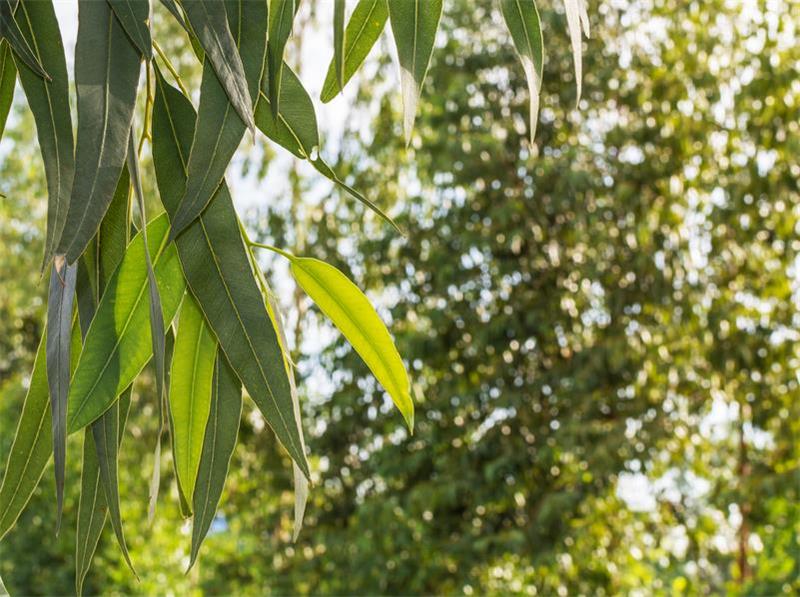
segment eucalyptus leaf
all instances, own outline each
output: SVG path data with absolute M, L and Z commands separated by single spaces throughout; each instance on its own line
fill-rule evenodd
M 75 49 L 75 81 L 78 99 L 78 123 L 75 156 L 76 171 L 66 222 L 56 253 L 66 254 L 68 263 L 74 263 L 94 236 L 112 199 L 126 157 L 128 138 L 133 116 L 140 68 L 140 55 L 125 33 L 106 1 L 79 0 L 79 21 L 77 41 Z
M 64 49 L 58 23 L 51 0 L 21 0 L 16 13 L 22 33 L 38 58 L 50 74 L 51 80 L 47 82 L 25 64 L 18 64 L 19 78 L 36 124 L 38 142 L 43 159 L 48 193 L 47 226 L 45 245 L 44 263 L 48 263 L 60 239 L 66 219 L 75 170 L 73 132 L 70 112 L 69 85 Z
M 308 466 L 294 422 L 289 384 L 282 363 L 282 351 L 251 269 L 247 251 L 228 189 L 223 181 L 215 197 L 204 212 L 176 241 L 186 280 L 229 362 L 283 445 L 307 475 Z M 185 178 L 187 161 L 196 117 L 190 102 L 179 91 L 168 85 L 157 70 L 157 89 L 153 119 L 153 153 L 157 181 L 162 201 L 168 213 L 174 215 Z
M 204 64 L 197 124 L 189 158 L 187 184 L 177 212 L 172 220 L 171 238 L 175 237 L 199 215 L 211 199 L 225 175 L 225 171 L 244 134 L 245 126 L 232 108 L 225 92 L 208 59 Z M 264 68 L 267 43 L 267 24 L 268 18 L 266 1 L 226 0 L 229 25 L 242 60 L 250 96 L 257 99 Z
M 359 0 L 350 18 L 345 33 L 343 57 L 342 82 L 337 81 L 337 70 L 335 57 L 331 62 L 326 76 L 321 94 L 321 99 L 324 104 L 330 101 L 340 92 L 340 87 L 346 85 L 364 61 L 382 33 L 388 18 L 388 9 L 386 0 Z
M 410 396 L 410 383 L 405 367 L 389 333 L 376 311 L 364 294 L 344 274 L 334 267 L 316 259 L 286 255 L 290 260 L 292 273 L 298 283 L 324 313 L 343 334 L 389 394 L 412 432 L 414 424 L 414 406 Z
M 70 384 L 70 370 L 71 332 L 77 270 L 77 265 L 68 265 L 63 258 L 57 258 L 52 267 L 49 287 L 47 315 L 47 343 L 46 348 L 47 374 L 51 408 L 54 463 L 57 501 L 57 513 L 56 534 L 59 531 L 63 509 L 63 496 L 65 477 L 67 424 L 66 420 L 67 402 Z
M 10 0 L 0 0 L 0 36 L 7 41 L 13 50 L 14 54 L 20 58 L 28 67 L 40 77 L 50 81 L 50 76 L 46 71 L 39 58 L 34 52 L 23 34 L 17 21 L 14 17 L 12 3 Z
M 68 432 L 77 431 L 100 416 L 135 378 L 148 362 L 152 354 L 151 332 L 147 320 L 149 316 L 145 292 L 148 285 L 143 237 L 140 231 L 129 244 L 124 257 L 109 282 L 87 335 L 85 345 L 72 381 L 68 406 Z M 148 240 L 161 297 L 164 321 L 171 322 L 186 288 L 174 244 L 167 244 L 168 221 L 163 213 L 148 224 Z
M 589 26 L 588 17 L 585 4 L 583 0 L 564 0 L 568 29 L 572 50 L 577 89 L 576 106 L 579 104 L 582 91 L 582 40 L 581 35 L 583 29 L 587 36 L 589 35 Z
M 334 0 L 334 14 L 333 18 L 334 26 L 334 56 L 333 61 L 336 73 L 336 78 L 339 91 L 344 87 L 344 68 L 345 18 L 345 14 L 346 4 L 345 0 Z
M 8 114 L 13 100 L 17 71 L 13 60 L 12 53 L 7 43 L 0 41 L 0 139 L 2 139 Z
M 174 355 L 172 361 L 169 401 L 173 436 L 173 452 L 178 480 L 184 496 L 189 500 L 193 494 L 203 446 L 203 439 L 212 399 L 212 384 L 217 351 L 217 341 L 205 321 L 199 306 L 192 296 L 187 296 L 182 303 L 178 323 Z
M 149 0 L 107 0 L 120 23 L 131 41 L 136 47 L 140 54 L 147 60 L 152 59 L 152 40 L 149 27 L 150 11 Z
M 215 517 L 236 443 L 242 408 L 242 384 L 228 363 L 222 351 L 218 349 L 214 369 L 214 374 L 209 417 L 205 428 L 196 486 L 193 495 L 193 505 L 194 515 L 192 527 L 192 542 L 189 569 L 193 566 L 198 556 L 200 547 Z
M 537 8 L 534 0 L 500 0 L 500 4 L 503 15 L 524 70 L 528 84 L 530 108 L 529 124 L 530 138 L 532 143 L 535 135 L 539 104 L 539 95 L 541 87 L 543 70 L 543 55 L 544 51 L 541 24 Z
M 292 26 L 299 4 L 299 0 L 270 0 L 269 9 L 269 23 L 267 56 L 268 60 L 268 83 L 270 106 L 274 117 L 277 118 L 280 106 L 282 78 L 284 66 L 283 56 L 286 44 L 292 32 Z
M 255 128 L 252 109 L 253 103 L 249 92 L 243 64 L 228 24 L 226 13 L 226 3 L 218 0 L 183 0 L 182 5 L 189 23 L 197 36 L 205 52 L 206 59 L 210 61 L 232 105 L 241 118 L 243 123 L 254 132 Z
M 399 62 L 403 104 L 403 126 L 406 145 L 410 143 L 418 103 L 424 81 L 428 70 L 443 6 L 443 0 L 387 0 L 390 21 L 394 36 Z

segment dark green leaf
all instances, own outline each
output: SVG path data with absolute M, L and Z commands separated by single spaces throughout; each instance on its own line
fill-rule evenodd
M 228 96 L 230 102 L 247 127 L 255 131 L 251 98 L 248 88 L 243 64 L 228 24 L 225 3 L 218 0 L 184 0 L 182 4 L 188 20 L 199 40 L 220 81 Z
M 360 0 L 353 12 L 347 26 L 345 34 L 343 58 L 343 77 L 342 86 L 347 84 L 363 62 L 378 39 L 384 28 L 388 15 L 386 0 Z M 335 57 L 329 67 L 321 94 L 321 100 L 326 103 L 332 100 L 340 91 L 336 76 Z
M 388 0 L 389 15 L 399 59 L 403 105 L 403 126 L 406 143 L 409 145 L 421 90 L 430 62 L 443 4 L 443 0 Z
M 273 116 L 269 92 L 267 88 L 262 88 L 261 97 L 256 109 L 256 125 L 268 137 L 298 157 L 309 160 L 316 169 L 334 183 L 339 186 L 376 213 L 399 231 L 400 229 L 386 213 L 362 194 L 343 182 L 318 154 L 319 140 L 317 121 L 312 100 L 300 81 L 288 65 L 284 65 L 283 84 L 281 90 L 282 101 L 280 112 L 277 119 Z M 269 84 L 266 77 L 261 84 L 265 86 Z
M 223 178 L 227 167 L 243 136 L 245 128 L 240 118 L 235 114 L 222 86 L 211 65 L 206 60 L 204 67 L 197 126 L 189 158 L 187 185 L 172 223 L 171 238 L 175 237 L 193 221 L 210 201 Z M 243 62 L 244 71 L 251 97 L 257 98 L 264 67 L 267 41 L 267 1 L 227 0 L 228 21 Z
M 74 263 L 94 236 L 112 199 L 126 157 L 128 137 L 134 110 L 140 67 L 140 55 L 128 38 L 106 1 L 80 0 L 79 25 L 75 54 L 75 77 L 78 100 L 78 119 L 75 178 L 67 218 L 57 252 L 66 255 L 68 263 Z
M 335 68 L 338 87 L 338 91 L 342 91 L 344 84 L 344 57 L 345 29 L 344 25 L 346 4 L 345 0 L 334 0 L 334 14 L 333 18 L 334 26 L 334 56 L 333 61 Z
M 184 18 L 180 8 L 174 0 L 161 0 L 162 5 L 166 7 L 167 9 L 173 16 L 178 22 L 184 30 L 189 31 L 189 27 Z
M 17 71 L 12 57 L 12 53 L 7 43 L 0 41 L 0 139 L 2 139 L 7 118 L 13 99 Z
M 70 371 L 71 329 L 77 270 L 77 265 L 67 265 L 63 258 L 57 258 L 53 264 L 49 285 L 47 319 L 47 343 L 46 347 L 47 373 L 52 419 L 52 433 L 58 514 L 56 532 L 60 529 L 61 516 L 63 509 L 63 498 L 66 458 L 66 419 L 67 401 L 70 383 Z
M 176 241 L 180 258 L 188 284 L 230 363 L 281 442 L 308 476 L 308 467 L 293 417 L 289 384 L 283 366 L 283 355 L 253 274 L 227 185 L 223 182 L 216 196 L 207 209 Z M 156 175 L 162 201 L 168 213 L 174 214 L 185 178 L 187 160 L 196 117 L 190 102 L 177 90 L 168 85 L 157 71 L 157 89 L 153 121 L 153 150 Z
M 22 0 L 16 14 L 23 34 L 36 55 L 51 75 L 51 81 L 46 81 L 24 64 L 18 65 L 20 82 L 24 90 L 36 124 L 39 145 L 44 164 L 48 193 L 47 228 L 44 259 L 45 263 L 49 261 L 61 237 L 67 214 L 75 169 L 73 135 L 69 98 L 69 84 L 64 51 L 59 28 L 52 2 L 48 0 Z
M 34 72 L 39 76 L 44 78 L 50 81 L 50 76 L 46 71 L 39 58 L 34 52 L 22 32 L 13 14 L 12 3 L 8 0 L 0 0 L 0 34 L 10 45 L 16 55 Z
M 270 0 L 269 10 L 268 59 L 268 96 L 270 101 L 273 117 L 277 118 L 279 111 L 281 97 L 282 73 L 284 65 L 283 56 L 286 44 L 292 32 L 292 24 L 299 5 L 299 0 Z
M 190 569 L 196 560 L 202 543 L 214 518 L 222 493 L 230 462 L 236 443 L 242 408 L 242 388 L 241 383 L 232 370 L 221 350 L 217 351 L 209 417 L 205 430 L 196 487 L 193 496 L 193 507 L 194 511 Z
M 149 316 L 145 292 L 148 285 L 143 237 L 141 231 L 131 241 L 119 266 L 112 276 L 103 295 L 87 336 L 85 346 L 72 381 L 68 406 L 68 428 L 70 432 L 77 431 L 100 416 L 135 378 L 151 358 L 152 352 L 151 332 L 147 320 Z M 171 322 L 185 290 L 185 285 L 174 245 L 167 243 L 168 221 L 163 213 L 148 224 L 148 243 L 154 262 L 155 273 L 161 296 L 164 321 Z
M 152 56 L 152 41 L 149 26 L 150 11 L 149 0 L 108 0 L 114 13 L 131 41 L 146 60 L 150 60 Z
M 501 0 L 501 8 L 503 15 L 524 70 L 528 84 L 530 106 L 529 127 L 531 143 L 535 134 L 539 103 L 539 99 L 543 70 L 543 43 L 540 18 L 534 0 Z

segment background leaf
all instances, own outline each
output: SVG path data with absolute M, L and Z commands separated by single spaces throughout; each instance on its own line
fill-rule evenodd
M 50 77 L 42 65 L 38 56 L 34 52 L 22 32 L 12 12 L 12 3 L 8 0 L 3 0 L 0 4 L 0 34 L 7 42 L 11 47 L 16 55 L 34 72 L 39 76 L 49 80 Z
M 79 0 L 79 23 L 75 54 L 75 82 L 78 99 L 78 123 L 75 155 L 76 171 L 67 218 L 57 252 L 65 254 L 69 263 L 74 263 L 94 236 L 112 199 L 127 153 L 127 142 L 133 115 L 140 68 L 140 55 L 123 30 L 107 2 L 88 0 Z
M 406 145 L 410 143 L 419 98 L 432 55 L 435 38 L 442 12 L 443 0 L 387 0 L 390 20 L 398 53 L 403 103 L 403 126 Z
M 344 274 L 334 267 L 316 259 L 291 256 L 290 260 L 292 273 L 299 284 L 351 344 L 389 394 L 412 432 L 414 424 L 414 407 L 410 395 L 410 384 L 405 367 L 390 335 L 374 308 L 364 295 Z
M 334 31 L 334 56 L 333 61 L 336 73 L 336 78 L 339 92 L 344 87 L 344 57 L 345 29 L 344 25 L 346 4 L 345 0 L 334 0 L 334 13 L 333 17 Z

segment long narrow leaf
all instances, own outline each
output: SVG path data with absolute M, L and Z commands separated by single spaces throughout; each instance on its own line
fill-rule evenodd
M 209 61 L 205 61 L 204 67 L 197 126 L 189 157 L 187 185 L 172 223 L 171 238 L 175 237 L 199 215 L 211 199 L 225 175 L 225 171 L 244 134 L 245 126 L 234 111 L 220 82 Z M 257 99 L 264 68 L 267 43 L 267 1 L 257 2 L 238 0 L 228 0 L 226 4 L 229 25 L 242 60 L 250 96 Z
M 204 320 L 203 314 L 193 297 L 187 296 L 183 301 L 178 321 L 178 328 L 172 365 L 169 404 L 172 421 L 174 453 L 178 481 L 186 499 L 191 500 L 194 490 L 202 449 L 204 432 L 211 404 L 212 386 L 217 349 L 216 339 Z
M 585 32 L 588 38 L 589 32 L 588 16 L 586 13 L 586 7 L 582 0 L 564 0 L 566 16 L 574 63 L 577 89 L 576 105 L 579 104 L 582 92 L 582 38 L 581 40 L 582 29 L 585 28 Z
M 228 360 L 281 442 L 307 475 L 308 466 L 293 419 L 289 383 L 283 370 L 281 349 L 256 282 L 252 277 L 247 251 L 242 238 L 238 221 L 227 186 L 223 183 L 207 210 L 175 241 L 188 284 Z M 154 162 L 161 198 L 168 213 L 174 214 L 184 181 L 187 160 L 196 117 L 190 102 L 179 91 L 168 85 L 157 71 L 157 89 L 153 120 Z
M 242 384 L 228 364 L 222 351 L 218 349 L 214 370 L 214 377 L 210 411 L 204 435 L 196 486 L 193 495 L 193 505 L 194 515 L 192 527 L 192 542 L 189 569 L 193 566 L 199 554 L 199 550 L 215 516 L 225 483 L 230 462 L 236 443 L 242 408 Z
M 299 0 L 270 0 L 269 16 L 268 55 L 268 95 L 273 116 L 277 118 L 281 96 L 282 74 L 284 66 L 283 56 L 286 44 L 291 34 L 293 21 L 299 5 Z
M 133 380 L 149 361 L 152 353 L 151 327 L 146 323 L 149 315 L 145 294 L 148 283 L 145 260 L 144 242 L 141 231 L 130 243 L 123 259 L 109 282 L 92 323 L 71 386 L 68 407 L 68 432 L 77 431 L 100 416 Z M 161 297 L 164 321 L 171 322 L 185 290 L 185 285 L 174 245 L 166 243 L 168 224 L 166 216 L 162 214 L 148 224 L 148 240 Z
M 501 9 L 526 76 L 529 92 L 530 111 L 529 122 L 530 140 L 533 141 L 535 135 L 543 70 L 543 42 L 540 19 L 534 0 L 501 0 Z
M 12 53 L 7 43 L 0 41 L 0 140 L 2 139 L 8 114 L 13 100 L 17 71 L 13 60 Z
M 268 137 L 302 159 L 307 159 L 318 171 L 373 211 L 399 231 L 401 230 L 386 213 L 362 194 L 343 182 L 318 154 L 319 138 L 316 116 L 311 98 L 296 75 L 288 66 L 284 65 L 284 73 L 281 94 L 283 101 L 278 118 L 274 118 L 268 89 L 262 89 L 261 98 L 256 110 L 256 125 Z M 262 83 L 268 84 L 266 77 Z
M 331 62 L 326 77 L 321 94 L 321 102 L 326 103 L 332 100 L 340 91 L 340 87 L 346 85 L 364 61 L 372 48 L 378 40 L 388 18 L 388 8 L 385 0 L 360 0 L 353 12 L 345 32 L 344 41 L 342 76 L 342 82 L 337 81 L 337 69 L 335 56 Z
M 142 55 L 149 61 L 152 57 L 152 41 L 149 26 L 150 13 L 149 0 L 108 0 L 113 11 L 131 41 Z
M 67 218 L 57 252 L 65 255 L 69 263 L 75 262 L 96 232 L 111 201 L 126 158 L 128 137 L 133 115 L 140 68 L 140 56 L 106 2 L 90 0 L 79 0 L 79 24 L 75 55 L 75 78 L 78 100 L 78 119 L 75 181 L 73 186 Z
M 399 60 L 403 105 L 403 126 L 406 145 L 410 143 L 418 103 L 422 88 L 429 66 L 443 5 L 443 0 L 387 0 L 390 18 Z
M 50 81 L 50 76 L 46 71 L 39 58 L 34 52 L 23 34 L 13 14 L 12 3 L 8 0 L 0 0 L 0 34 L 10 45 L 16 55 L 33 71 L 39 76 Z
M 338 89 L 340 92 L 344 85 L 344 60 L 345 26 L 344 27 L 346 3 L 345 0 L 334 0 L 334 14 L 333 18 L 334 28 L 334 55 L 333 62 L 335 67 Z
M 254 132 L 255 130 L 252 107 L 253 103 L 249 92 L 243 64 L 230 30 L 226 13 L 226 3 L 218 0 L 183 0 L 182 4 L 187 18 L 199 40 L 234 108 L 241 118 L 243 123 Z
M 49 289 L 47 317 L 47 344 L 46 349 L 48 382 L 52 419 L 52 428 L 54 463 L 57 501 L 57 513 L 56 534 L 59 531 L 63 509 L 63 495 L 65 478 L 67 425 L 66 420 L 67 401 L 70 383 L 70 374 L 71 328 L 77 269 L 77 265 L 68 265 L 63 258 L 55 260 L 52 268 Z
M 69 85 L 64 49 L 58 23 L 51 0 L 21 0 L 16 13 L 22 33 L 39 60 L 49 72 L 51 81 L 45 81 L 25 64 L 18 64 L 19 77 L 36 124 L 38 141 L 44 164 L 48 194 L 47 227 L 45 246 L 44 263 L 48 263 L 61 237 L 67 214 L 75 170 L 73 132 L 70 112 Z
M 410 383 L 405 367 L 390 335 L 374 308 L 364 295 L 344 274 L 334 267 L 316 259 L 290 256 L 291 271 L 298 283 L 348 340 L 389 394 L 404 418 L 410 430 L 413 431 L 414 419 L 414 407 L 410 395 Z

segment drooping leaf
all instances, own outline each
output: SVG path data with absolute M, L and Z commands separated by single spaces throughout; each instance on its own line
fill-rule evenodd
M 94 260 L 95 274 L 98 286 L 97 299 L 98 303 L 111 277 L 121 261 L 130 240 L 130 178 L 127 168 L 123 168 L 111 203 L 101 223 L 95 242 L 96 256 Z
M 133 116 L 140 68 L 140 55 L 125 33 L 106 1 L 80 0 L 78 36 L 75 51 L 75 78 L 78 100 L 78 123 L 75 156 L 76 171 L 66 223 L 56 252 L 66 255 L 68 263 L 74 263 L 94 236 L 112 199 L 126 157 L 128 137 Z
M 52 418 L 49 402 L 49 392 L 46 367 L 46 333 L 41 340 L 36 354 L 28 388 L 7 461 L 0 489 L 0 540 L 11 529 L 28 502 L 39 482 L 52 453 Z M 72 355 L 73 367 L 77 360 L 81 346 L 79 326 L 76 321 L 73 325 L 72 338 Z
M 13 99 L 17 71 L 13 60 L 12 53 L 7 43 L 0 41 L 0 141 L 2 138 L 7 118 Z
M 188 25 L 185 20 L 182 12 L 175 0 L 161 0 L 161 4 L 169 11 L 181 26 L 183 28 L 188 31 Z
M 218 350 L 214 368 L 214 375 L 210 411 L 203 439 L 202 450 L 196 484 L 192 499 L 194 514 L 192 529 L 192 542 L 189 569 L 193 566 L 198 556 L 200 547 L 214 519 L 224 486 L 230 462 L 236 443 L 242 408 L 242 385 L 231 368 L 221 350 Z
M 45 81 L 25 64 L 18 64 L 19 77 L 36 124 L 38 141 L 44 164 L 48 193 L 47 226 L 44 259 L 44 264 L 49 261 L 61 237 L 67 214 L 75 170 L 73 132 L 70 112 L 69 93 L 69 84 L 63 44 L 56 15 L 51 0 L 21 0 L 16 13 L 22 33 L 34 52 L 51 76 L 51 81 Z
M 174 454 L 178 481 L 185 497 L 189 500 L 193 494 L 202 450 L 204 432 L 210 409 L 212 385 L 217 348 L 216 338 L 208 327 L 198 305 L 191 295 L 184 299 L 180 312 L 172 365 L 169 404 L 172 423 Z
M 147 320 L 149 316 L 145 294 L 148 282 L 146 269 L 143 238 L 141 231 L 131 241 L 119 266 L 110 279 L 86 338 L 86 343 L 73 378 L 68 405 L 68 429 L 70 433 L 80 429 L 100 416 L 133 380 L 149 361 L 152 354 L 151 332 Z M 163 213 L 148 224 L 148 240 L 161 297 L 164 321 L 171 322 L 186 289 L 174 245 L 167 243 L 168 221 Z
M 76 595 L 82 595 L 83 584 L 105 524 L 109 509 L 106 490 L 102 487 L 101 468 L 91 429 L 87 428 L 84 436 L 81 477 L 81 488 L 78 508 L 76 538 Z M 117 441 L 117 451 L 121 445 L 130 404 L 131 387 L 130 386 L 103 416 L 120 417 L 121 423 L 118 428 Z
M 225 171 L 244 134 L 245 126 L 234 111 L 212 66 L 206 60 L 204 67 L 197 126 L 189 157 L 187 185 L 172 223 L 171 239 L 175 237 L 199 215 L 211 199 L 225 175 Z M 230 28 L 242 59 L 250 96 L 257 99 L 264 68 L 267 40 L 267 1 L 226 0 L 227 14 Z
M 410 395 L 410 383 L 405 367 L 390 335 L 374 308 L 358 287 L 336 268 L 324 262 L 315 259 L 290 256 L 291 271 L 298 283 L 324 313 L 343 334 L 389 394 L 410 428 L 413 432 L 414 408 Z
M 268 137 L 302 159 L 307 159 L 318 171 L 376 213 L 399 231 L 399 228 L 387 214 L 362 194 L 343 182 L 318 154 L 319 138 L 317 122 L 312 100 L 300 81 L 288 65 L 284 65 L 283 84 L 281 90 L 282 102 L 280 112 L 277 119 L 273 115 L 268 89 L 262 87 L 261 98 L 256 109 L 256 125 Z M 268 85 L 268 79 L 264 78 L 263 84 Z
M 526 76 L 529 91 L 530 113 L 529 120 L 530 140 L 533 141 L 535 135 L 543 70 L 543 41 L 539 14 L 534 0 L 501 0 L 501 9 Z
M 302 426 L 298 394 L 292 365 L 288 357 L 288 344 L 283 323 L 282 315 L 274 295 L 268 294 L 268 303 L 271 316 L 278 331 L 279 337 L 284 350 L 284 361 L 291 388 L 293 406 L 299 433 L 305 451 L 304 436 Z M 296 541 L 302 528 L 309 491 L 309 482 L 293 461 L 293 481 L 295 493 L 293 535 L 293 541 Z M 266 282 L 264 286 L 266 291 Z
M 0 36 L 7 41 L 13 50 L 14 54 L 20 58 L 28 67 L 40 77 L 50 81 L 50 76 L 45 69 L 39 58 L 34 52 L 23 34 L 17 21 L 14 16 L 14 11 L 10 0 L 0 0 Z
M 158 418 L 159 424 L 156 445 L 154 455 L 154 465 L 148 492 L 148 522 L 152 523 L 154 519 L 160 485 L 161 461 L 161 441 L 167 426 L 167 418 L 164 413 L 169 411 L 166 397 L 157 401 Z M 166 393 L 169 393 L 171 363 L 174 350 L 174 338 L 173 327 L 170 325 L 167 332 L 165 346 Z M 184 506 L 186 501 L 181 492 L 179 487 L 179 492 L 181 504 L 181 510 L 187 517 L 189 508 Z
M 284 64 L 283 56 L 286 44 L 292 32 L 293 21 L 299 6 L 299 0 L 270 0 L 269 9 L 269 25 L 267 58 L 268 56 L 268 95 L 273 115 L 276 119 L 280 108 L 282 79 Z
M 429 66 L 439 22 L 441 17 L 443 4 L 443 0 L 387 0 L 390 21 L 394 35 L 399 60 L 403 107 L 403 126 L 406 145 L 410 143 L 419 97 Z
M 247 251 L 228 189 L 224 182 L 204 213 L 175 241 L 188 284 L 229 362 L 283 445 L 307 475 L 308 467 L 293 419 L 289 384 L 282 366 L 282 353 L 274 330 L 250 267 Z M 179 91 L 168 85 L 157 70 L 157 89 L 153 120 L 153 151 L 156 176 L 162 200 L 168 213 L 174 214 L 184 181 L 188 156 L 196 117 L 190 102 Z
M 67 265 L 63 257 L 57 257 L 52 268 L 49 287 L 47 315 L 47 344 L 46 349 L 47 373 L 52 419 L 52 433 L 57 502 L 57 514 L 56 533 L 59 532 L 63 507 L 63 495 L 65 476 L 67 424 L 66 420 L 67 400 L 70 383 L 70 370 L 71 332 L 77 270 L 77 265 Z
M 334 0 L 334 14 L 333 18 L 334 26 L 334 56 L 333 61 L 336 73 L 336 78 L 339 92 L 344 87 L 344 60 L 345 26 L 344 27 L 346 3 L 345 0 Z
M 385 0 L 359 0 L 352 14 L 347 26 L 344 39 L 342 87 L 349 81 L 364 61 L 383 31 L 388 15 L 388 8 Z M 325 103 L 329 102 L 339 93 L 340 89 L 336 74 L 337 69 L 334 57 L 329 67 L 321 94 L 321 101 Z
M 243 64 L 230 30 L 226 13 L 226 3 L 218 0 L 183 0 L 182 5 L 190 25 L 197 36 L 205 52 L 206 57 L 211 63 L 234 108 L 241 118 L 243 123 L 254 132 L 253 103 L 249 92 Z
M 577 89 L 576 105 L 579 104 L 582 91 L 582 41 L 581 36 L 583 28 L 588 38 L 589 32 L 589 27 L 588 16 L 586 13 L 586 7 L 583 0 L 564 0 L 566 16 L 574 63 Z
M 141 55 L 147 60 L 152 59 L 152 41 L 149 27 L 150 11 L 149 0 L 108 0 L 114 13 L 131 41 L 136 47 Z

